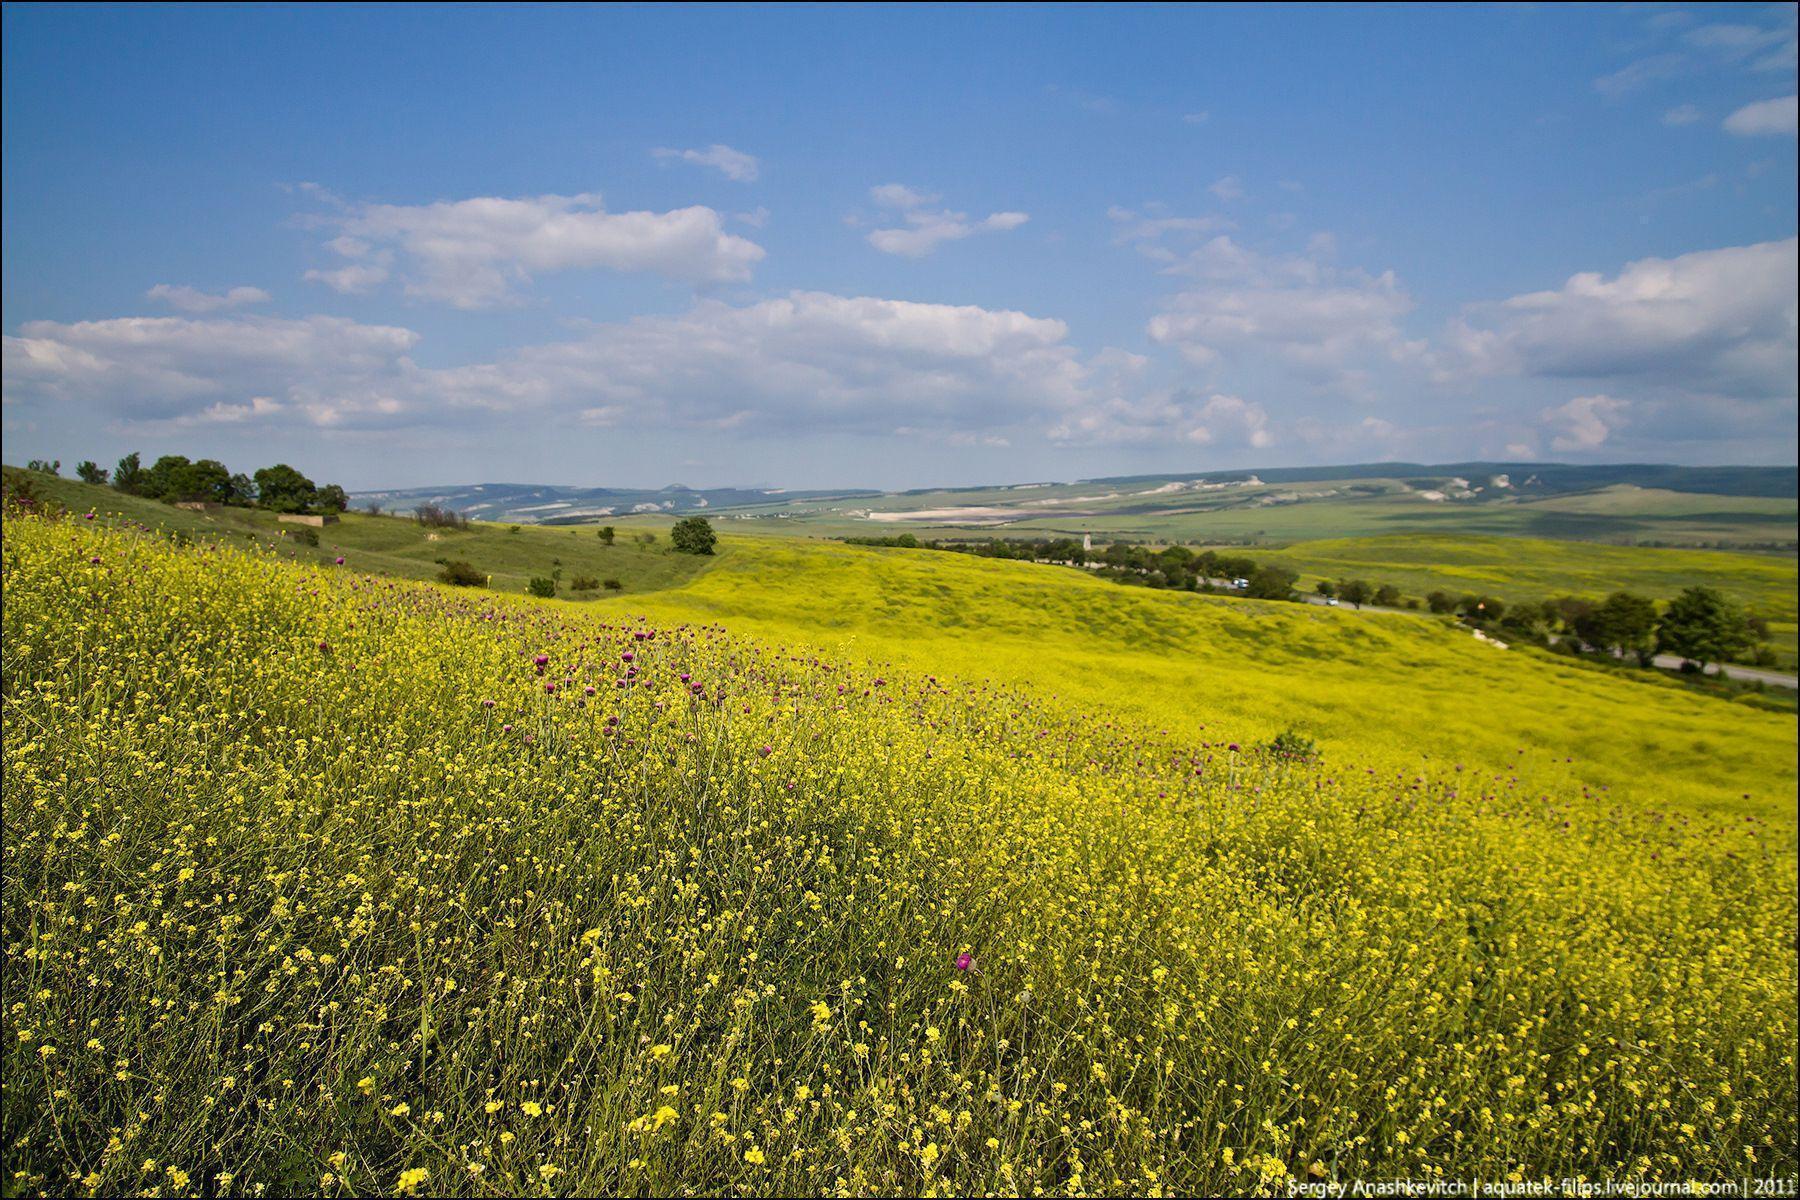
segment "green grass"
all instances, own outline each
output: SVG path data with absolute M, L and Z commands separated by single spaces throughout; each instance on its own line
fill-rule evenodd
M 27 1195 L 1250 1195 L 1360 1179 L 1695 1180 L 1790 1177 L 1797 1168 L 1794 721 L 1488 648 L 1430 621 L 1148 593 L 1051 568 L 797 542 L 732 540 L 718 567 L 664 592 L 587 606 L 406 583 L 216 538 L 187 544 L 92 522 L 7 516 L 0 546 L 4 736 L 0 1052 L 7 1193 Z M 1280 722 L 1317 717 L 1328 736 L 1323 763 L 1291 761 L 1256 746 Z
M 716 621 L 769 638 L 966 679 L 1029 684 L 1038 694 L 1199 737 L 1219 727 L 1260 741 L 1292 725 L 1320 739 L 1336 754 L 1410 764 L 1428 760 L 1505 768 L 1518 762 L 1646 806 L 1673 802 L 1790 817 L 1795 778 L 1795 718 L 1657 681 L 1593 671 L 1534 652 L 1495 649 L 1445 620 L 1123 588 L 1067 569 L 930 552 L 857 547 L 784 539 L 727 539 L 718 568 L 678 588 L 643 597 L 630 606 L 669 620 Z
M 436 579 L 441 560 L 466 561 L 490 577 L 493 590 L 522 593 L 531 577 L 549 577 L 560 568 L 559 595 L 576 600 L 596 598 L 609 590 L 575 593 L 569 587 L 577 576 L 617 580 L 622 586 L 612 595 L 633 595 L 672 586 L 706 571 L 711 559 L 673 552 L 663 531 L 653 546 L 640 545 L 625 531 L 611 547 L 600 541 L 596 527 L 513 526 L 476 522 L 465 530 L 432 530 L 409 518 L 346 512 L 339 522 L 317 530 L 318 546 L 301 545 L 293 536 L 299 527 L 281 523 L 274 514 L 234 507 L 199 513 L 70 480 L 5 468 L 9 479 L 26 477 L 37 491 L 75 513 L 96 512 L 103 522 L 133 522 L 194 539 L 276 546 L 299 562 L 330 562 L 342 555 L 352 567 L 408 579 Z
M 1260 486 L 1215 492 L 1158 494 L 1141 485 L 1059 485 L 1052 488 L 943 491 L 866 500 L 798 502 L 720 513 L 722 521 L 748 532 L 838 537 L 910 530 L 922 538 L 982 536 L 1082 536 L 1165 542 L 1244 542 L 1265 544 L 1400 534 L 1489 535 L 1622 543 L 1663 543 L 1686 546 L 1795 546 L 1798 507 L 1793 499 L 1704 495 L 1618 485 L 1583 493 L 1473 501 L 1430 502 L 1392 480 L 1371 479 Z M 980 524 L 957 520 L 880 522 L 850 515 L 865 510 L 914 511 L 965 506 L 1007 509 L 1003 524 Z M 1054 499 L 1073 511 L 1059 512 L 1041 504 Z
M 1358 578 L 1393 584 L 1410 596 L 1422 597 L 1435 590 L 1495 596 L 1508 602 L 1535 601 L 1566 595 L 1598 599 L 1620 589 L 1666 602 L 1689 586 L 1711 586 L 1770 623 L 1770 643 L 1787 669 L 1794 664 L 1797 573 L 1794 558 L 1718 551 L 1616 546 L 1528 538 L 1416 534 L 1296 543 L 1275 551 L 1257 551 L 1258 559 L 1298 571 L 1305 591 L 1320 579 Z

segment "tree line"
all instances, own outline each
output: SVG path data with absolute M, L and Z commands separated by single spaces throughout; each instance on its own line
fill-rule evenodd
M 163 455 L 147 468 L 136 451 L 121 458 L 111 471 L 90 460 L 77 464 L 76 475 L 83 483 L 110 487 L 125 494 L 172 503 L 212 503 L 241 507 L 256 507 L 280 513 L 342 513 L 348 506 L 348 494 L 334 482 L 321 486 L 285 462 L 258 469 L 252 474 L 234 473 L 216 459 L 191 460 L 183 455 Z M 29 467 L 55 474 L 60 472 L 60 460 L 49 462 L 34 461 Z

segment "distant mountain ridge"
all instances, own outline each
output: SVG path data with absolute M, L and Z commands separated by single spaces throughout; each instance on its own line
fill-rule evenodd
M 1078 481 L 1102 484 L 1128 484 L 1203 479 L 1220 482 L 1257 478 L 1266 483 L 1291 483 L 1372 478 L 1461 478 L 1479 481 L 1497 475 L 1507 475 L 1516 489 L 1534 476 L 1544 491 L 1581 491 L 1622 484 L 1694 493 L 1781 498 L 1800 498 L 1800 467 L 1689 467 L 1664 464 L 1615 464 L 1585 465 L 1533 462 L 1473 462 L 1442 464 L 1391 462 L 1329 466 L 1102 477 Z
M 658 489 L 641 489 L 505 483 L 476 484 L 353 492 L 351 499 L 358 508 L 374 504 L 388 511 L 409 512 L 426 503 L 447 507 L 474 519 L 544 524 L 568 523 L 636 513 L 684 513 L 709 509 L 776 503 L 784 500 L 849 498 L 880 495 L 875 490 L 833 490 L 793 491 L 777 488 L 729 488 L 695 489 L 677 484 Z

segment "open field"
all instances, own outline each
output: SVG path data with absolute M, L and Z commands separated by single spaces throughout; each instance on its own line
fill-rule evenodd
M 1273 551 L 1257 550 L 1257 559 L 1298 571 L 1304 590 L 1320 579 L 1358 578 L 1391 583 L 1415 598 L 1435 590 L 1496 596 L 1506 601 L 1531 601 L 1566 595 L 1599 598 L 1619 589 L 1667 602 L 1688 586 L 1709 585 L 1769 622 L 1771 643 L 1789 666 L 1794 662 L 1797 576 L 1795 559 L 1784 556 L 1602 545 L 1526 538 L 1412 534 L 1387 537 L 1300 542 Z
M 1082 536 L 1160 542 L 1276 544 L 1300 540 L 1387 536 L 1401 533 L 1490 535 L 1679 546 L 1779 546 L 1791 553 L 1796 541 L 1797 503 L 1790 497 L 1687 493 L 1618 483 L 1582 492 L 1488 493 L 1457 498 L 1400 479 L 1360 478 L 1289 483 L 1115 482 L 890 494 L 875 498 L 805 500 L 724 510 L 719 518 L 750 530 L 842 537 L 909 529 L 921 537 L 1013 536 L 1024 537 Z
M 671 586 L 705 569 L 706 560 L 671 552 L 664 536 L 652 547 L 636 543 L 622 533 L 614 546 L 601 543 L 594 527 L 519 526 L 474 522 L 465 530 L 428 529 L 411 520 L 347 511 L 339 522 L 317 530 L 318 546 L 301 545 L 292 535 L 299 527 L 280 523 L 275 515 L 255 509 L 227 507 L 208 512 L 193 511 L 35 472 L 29 474 L 31 487 L 76 513 L 95 512 L 104 523 L 130 522 L 196 539 L 275 548 L 299 562 L 329 563 L 343 555 L 356 568 L 409 579 L 436 579 L 440 560 L 466 560 L 490 577 L 493 589 L 520 593 L 533 576 L 549 577 L 561 569 L 559 591 L 572 599 L 590 598 L 600 592 L 569 594 L 568 585 L 578 574 L 618 581 L 625 596 Z
M 17 518 L 4 528 L 6 1120 L 11 1191 L 579 1193 L 1238 1192 L 1309 1179 L 1406 1176 L 1716 1178 L 1796 1170 L 1793 719 L 1483 647 L 1434 622 L 1144 592 L 1026 565 L 788 541 L 727 542 L 719 566 L 669 591 L 579 606 L 447 589 L 71 521 Z M 1272 757 L 1256 743 L 1295 720 L 1322 738 L 1322 764 Z

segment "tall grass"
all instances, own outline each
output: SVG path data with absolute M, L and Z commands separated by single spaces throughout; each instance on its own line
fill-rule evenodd
M 1793 828 L 1739 815 L 1617 804 L 1560 776 L 1437 767 L 1404 771 L 1335 754 L 1306 766 L 1227 740 L 933 671 L 876 671 L 704 622 L 643 622 L 628 610 L 503 601 L 199 545 L 183 549 L 74 521 L 8 519 L 4 539 L 4 1163 L 12 1193 L 584 1193 L 1189 1193 L 1374 1176 L 1733 1178 L 1796 1170 Z

